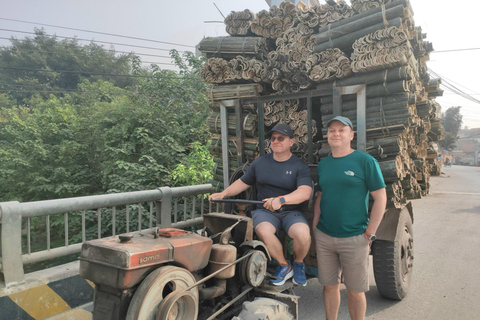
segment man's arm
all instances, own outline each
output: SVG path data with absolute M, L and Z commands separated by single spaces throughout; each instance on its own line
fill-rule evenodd
M 321 195 L 323 194 L 319 191 L 318 190 L 314 206 L 313 214 L 312 229 L 314 230 L 318 224 L 320 215 L 321 214 L 320 207 Z
M 299 204 L 309 199 L 312 191 L 312 187 L 307 185 L 301 185 L 294 191 L 289 194 L 280 196 L 285 198 L 285 203 L 282 205 L 292 204 Z M 265 201 L 264 207 L 268 210 L 273 211 L 278 210 L 282 207 L 279 196 L 275 198 L 267 198 L 261 201 Z
M 383 218 L 385 212 L 387 200 L 386 189 L 382 188 L 377 190 L 370 192 L 374 201 L 371 211 L 370 216 L 369 222 L 366 231 L 365 229 L 365 234 L 367 238 L 372 234 L 375 234 Z
M 241 179 L 237 179 L 237 180 L 224 190 L 223 191 L 219 193 L 215 193 L 209 196 L 209 200 L 214 199 L 222 199 L 226 197 L 233 196 L 234 196 L 248 189 L 250 186 L 242 181 Z

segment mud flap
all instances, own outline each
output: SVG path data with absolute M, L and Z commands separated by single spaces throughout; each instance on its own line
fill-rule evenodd
M 393 208 L 389 209 L 385 212 L 384 217 L 379 226 L 377 230 L 376 235 L 377 239 L 380 240 L 394 241 L 396 237 L 397 230 L 399 218 L 400 216 L 400 212 L 407 209 L 410 216 L 413 224 L 413 211 L 411 202 L 409 202 L 402 208 Z

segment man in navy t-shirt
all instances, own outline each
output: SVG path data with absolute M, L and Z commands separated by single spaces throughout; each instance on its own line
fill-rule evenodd
M 212 194 L 209 199 L 221 199 L 225 197 L 234 196 L 244 191 L 253 185 L 257 187 L 257 199 L 265 201 L 263 205 L 258 205 L 252 214 L 256 234 L 265 244 L 271 256 L 279 263 L 275 274 L 270 282 L 274 285 L 283 285 L 285 281 L 293 277 L 293 283 L 305 286 L 306 282 L 304 259 L 309 250 L 311 241 L 309 224 L 300 210 L 300 204 L 308 200 L 312 191 L 312 183 L 310 169 L 302 160 L 292 154 L 290 149 L 295 142 L 293 132 L 287 124 L 278 124 L 266 135 L 270 137 L 272 153 L 260 157 L 254 160 L 245 174 L 222 192 Z M 276 234 L 280 229 L 284 230 L 293 241 L 293 250 L 295 255 L 293 266 L 286 259 L 283 253 L 283 247 Z

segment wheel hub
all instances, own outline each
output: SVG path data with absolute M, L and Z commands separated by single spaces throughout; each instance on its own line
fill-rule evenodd
M 404 281 L 407 276 L 413 267 L 413 258 L 414 260 L 413 251 L 413 238 L 407 226 L 405 226 L 404 231 L 404 235 L 402 243 L 401 253 L 402 269 L 402 276 Z
M 171 293 L 162 301 L 157 309 L 156 314 L 156 320 L 196 320 L 198 313 L 198 301 L 195 295 L 192 292 L 183 290 L 182 288 Z

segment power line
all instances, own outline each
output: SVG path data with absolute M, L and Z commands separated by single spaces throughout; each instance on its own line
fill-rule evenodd
M 86 32 L 105 35 L 113 36 L 132 39 L 145 41 L 166 44 L 180 46 L 195 48 L 195 46 L 180 44 L 149 39 L 135 37 L 115 34 L 95 31 L 66 27 L 53 25 L 26 21 L 13 19 L 3 18 L 0 17 L 0 20 L 3 20 L 12 21 L 31 24 L 35 24 L 52 27 L 71 30 L 78 31 Z
M 123 74 L 103 73 L 99 73 L 83 71 L 60 70 L 50 70 L 36 69 L 26 68 L 6 67 L 0 66 L 0 69 L 14 70 L 27 71 L 45 72 L 58 73 L 63 73 L 84 74 L 94 76 L 101 76 L 120 77 L 143 78 L 158 78 L 158 76 L 147 76 L 128 74 Z M 198 78 L 184 77 L 179 77 L 163 76 L 159 78 L 172 79 L 196 79 Z M 168 64 L 167 62 L 163 64 Z
M 59 52 L 48 51 L 36 49 L 32 49 L 16 48 L 16 50 L 24 52 L 31 52 L 48 53 L 50 54 L 57 53 Z M 150 54 L 134 52 L 133 53 L 138 56 L 146 56 L 162 58 L 173 58 L 170 56 L 165 56 Z M 115 53 L 131 54 L 133 52 L 122 51 L 115 50 Z M 9 38 L 0 37 L 0 39 L 4 39 L 9 40 L 11 39 Z M 186 58 L 181 58 L 184 59 Z
M 480 48 L 464 48 L 462 49 L 458 49 L 442 50 L 437 50 L 439 51 L 435 50 L 430 53 L 439 53 L 454 52 L 465 51 L 480 50 Z
M 96 75 L 117 77 L 121 77 L 144 78 L 150 78 L 173 79 L 190 79 L 194 80 L 199 78 L 180 76 L 176 77 L 170 76 L 144 76 L 140 75 L 122 74 L 112 74 L 98 73 L 78 71 L 62 70 L 50 70 L 36 69 L 26 68 L 6 67 L 0 66 L 0 69 L 16 70 L 25 71 L 47 72 L 54 73 L 70 73 L 77 74 Z
M 476 103 L 480 104 L 480 100 L 477 99 L 470 95 L 471 94 L 466 93 L 448 81 L 448 79 L 443 78 L 438 74 L 432 70 L 433 69 L 428 68 L 429 72 L 435 76 L 439 78 L 442 78 L 442 82 L 441 85 L 447 89 L 468 100 Z
M 84 39 L 81 38 L 60 36 L 54 35 L 54 38 L 55 37 L 65 39 L 74 39 L 82 41 L 86 41 L 96 43 L 101 43 L 115 45 L 119 45 L 138 48 L 149 49 L 153 50 L 170 51 L 170 49 L 165 49 L 157 48 L 142 46 L 127 44 L 117 43 L 105 41 Z M 16 30 L 4 29 L 0 29 L 2 31 L 6 31 L 20 33 L 36 35 L 36 33 L 32 32 L 20 31 Z M 45 34 L 45 35 L 53 37 L 52 35 Z M 178 51 L 181 52 L 186 52 L 184 51 Z

